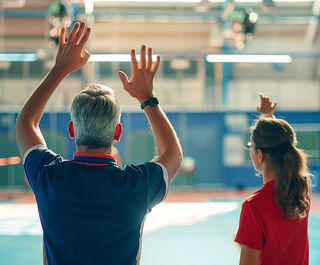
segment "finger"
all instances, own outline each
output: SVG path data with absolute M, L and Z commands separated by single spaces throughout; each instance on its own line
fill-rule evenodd
M 127 75 L 123 72 L 121 71 L 119 71 L 118 74 L 121 81 L 125 90 L 127 90 L 129 84 Z
M 79 44 L 79 42 L 80 42 L 85 30 L 86 30 L 86 24 L 85 22 L 81 22 L 80 25 L 79 29 L 76 34 L 74 38 L 75 43 Z
M 135 51 L 133 48 L 131 51 L 131 63 L 132 73 L 136 72 L 136 71 L 138 68 L 138 63 L 136 57 Z
M 59 40 L 59 46 L 64 46 L 66 43 L 66 38 L 67 32 L 66 34 L 66 29 L 64 26 L 61 30 Z
M 146 61 L 145 54 L 146 46 L 144 45 L 141 46 L 140 62 L 140 69 L 145 69 L 146 67 Z
M 256 108 L 259 113 L 261 109 L 260 106 L 256 106 L 258 107 Z
M 90 58 L 90 54 L 87 50 L 83 50 L 81 56 L 82 65 L 86 64 L 89 58 Z
M 158 69 L 160 62 L 160 57 L 158 54 L 157 59 L 151 70 L 152 76 L 154 77 Z
M 273 105 L 272 109 L 275 109 L 277 105 L 277 104 L 276 100 L 273 104 Z
M 70 33 L 68 40 L 68 42 L 72 42 L 73 41 L 75 36 L 79 29 L 80 25 L 80 23 L 78 22 L 76 22 L 73 28 Z
M 152 49 L 150 46 L 147 51 L 148 56 L 147 57 L 147 64 L 146 69 L 151 71 L 152 67 Z
M 79 43 L 79 48 L 80 46 L 81 50 L 86 43 L 89 37 L 91 32 L 91 28 L 89 27 L 87 28 L 86 29 L 86 30 L 82 38 Z
M 262 93 L 261 96 L 260 96 L 262 101 L 268 101 L 269 99 L 270 98 L 264 95 Z

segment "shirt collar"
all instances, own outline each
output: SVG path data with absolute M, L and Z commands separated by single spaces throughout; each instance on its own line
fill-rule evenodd
M 271 181 L 266 182 L 261 188 L 260 190 L 273 190 L 275 181 L 273 180 L 269 180 Z
M 116 159 L 114 156 L 105 154 L 97 153 L 90 153 L 80 152 L 76 152 L 75 154 L 74 152 L 74 157 L 73 161 L 77 163 L 83 164 L 94 165 L 116 165 L 117 163 Z

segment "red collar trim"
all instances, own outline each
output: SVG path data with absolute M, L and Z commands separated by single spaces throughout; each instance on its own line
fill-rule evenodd
M 109 159 L 114 160 L 117 165 L 117 160 L 114 156 L 106 154 L 97 153 L 81 152 L 77 152 L 75 153 L 74 154 L 74 158 L 77 157 L 94 157 L 105 158 Z
M 73 159 L 72 163 L 80 164 L 84 165 L 97 166 L 106 166 L 111 164 L 99 164 L 89 163 L 74 161 Z

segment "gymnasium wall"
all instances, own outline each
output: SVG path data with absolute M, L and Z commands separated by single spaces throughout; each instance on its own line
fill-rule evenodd
M 255 172 L 251 164 L 249 153 L 244 147 L 249 138 L 248 129 L 257 116 L 255 112 L 230 112 L 168 112 L 167 114 L 177 132 L 184 150 L 184 156 L 192 157 L 196 164 L 195 171 L 190 175 L 179 174 L 174 181 L 173 186 L 178 187 L 208 188 L 217 187 L 238 188 L 255 187 L 261 185 L 263 178 L 255 176 Z M 140 112 L 124 112 L 121 119 L 124 130 L 120 143 L 115 143 L 123 162 L 128 164 L 149 161 L 155 153 L 154 142 L 149 125 L 144 114 Z M 16 144 L 14 134 L 14 126 L 17 113 L 4 113 L 0 114 L 0 188 L 26 188 L 22 163 L 11 163 L 19 153 Z M 316 178 L 319 174 L 320 166 L 319 152 L 320 148 L 320 112 L 278 112 L 277 116 L 288 120 L 296 130 L 300 147 L 306 150 L 309 155 L 310 166 Z M 69 138 L 66 130 L 69 120 L 69 113 L 63 112 L 55 113 L 44 113 L 40 125 L 49 147 L 61 154 L 68 159 L 72 159 L 75 148 L 73 140 Z

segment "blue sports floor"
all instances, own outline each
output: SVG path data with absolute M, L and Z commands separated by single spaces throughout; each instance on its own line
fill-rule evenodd
M 239 263 L 239 247 L 233 241 L 237 230 L 241 204 L 243 198 L 228 198 L 212 199 L 208 198 L 208 200 L 195 202 L 174 202 L 170 201 L 161 204 L 154 208 L 146 220 L 143 238 L 143 244 L 141 260 L 141 265 L 195 265 L 227 265 Z M 38 265 L 42 264 L 42 240 L 41 229 L 38 219 L 36 205 L 32 203 L 16 203 L 12 201 L 3 201 L 0 205 L 0 265 Z M 316 211 L 311 211 L 309 222 L 310 260 L 310 265 L 320 265 L 320 214 Z M 317 196 L 314 200 L 320 200 Z

